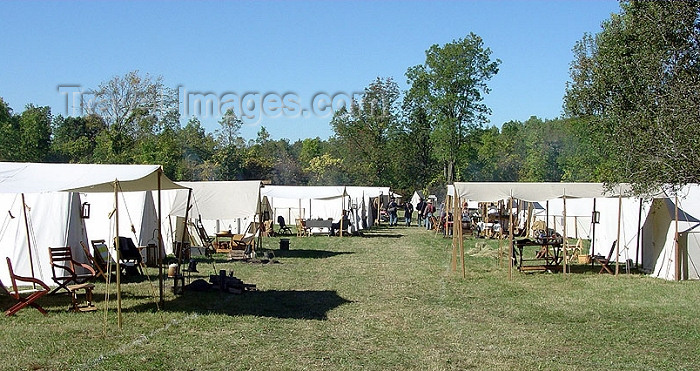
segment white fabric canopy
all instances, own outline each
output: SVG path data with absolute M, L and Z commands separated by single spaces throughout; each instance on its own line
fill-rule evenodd
M 182 182 L 176 183 L 184 187 L 191 188 L 194 199 L 191 204 L 196 207 L 203 219 L 211 220 L 244 218 L 259 214 L 261 207 L 260 190 L 263 183 L 259 180 L 252 180 L 250 181 L 216 181 Z M 170 215 L 184 216 L 187 203 L 187 192 L 183 191 L 177 195 Z
M 114 180 L 119 180 L 120 191 L 143 191 L 157 189 L 158 179 L 159 165 L 121 165 L 89 164 L 65 164 L 0 162 L 0 193 L 32 193 L 66 191 L 91 192 L 114 192 Z M 161 190 L 183 188 L 170 180 L 165 175 L 161 175 Z
M 312 199 L 317 200 L 338 198 L 346 195 L 346 186 L 267 186 L 263 189 L 262 193 L 269 198 L 302 199 Z
M 4 206 L 9 212 L 7 221 L 0 233 L 2 256 L 7 256 L 11 258 L 21 274 L 29 275 L 28 238 L 37 239 L 31 246 L 34 253 L 32 259 L 35 276 L 50 284 L 46 276 L 50 270 L 47 250 L 48 246 L 71 246 L 75 258 L 82 261 L 84 257 L 79 241 L 88 242 L 85 225 L 80 217 L 81 201 L 78 192 L 90 193 L 97 192 L 114 192 L 114 182 L 119 181 L 118 191 L 122 192 L 158 190 L 159 178 L 161 189 L 178 189 L 182 188 L 163 175 L 159 165 L 114 165 L 23 163 L 0 162 L 0 194 L 5 194 L 9 206 Z M 28 220 L 31 235 L 27 237 L 21 211 L 21 202 L 17 203 L 17 197 L 24 193 L 30 210 Z M 106 210 L 92 210 L 91 221 L 102 218 L 106 224 L 112 207 L 108 205 Z M 150 228 L 147 233 L 140 231 L 144 238 L 154 239 L 152 223 L 145 223 L 142 218 L 139 229 Z M 135 217 L 145 215 L 143 210 L 130 210 Z M 152 199 L 149 208 L 154 208 Z M 101 235 L 96 237 L 103 238 L 108 237 Z M 4 268 L 0 268 L 1 275 Z
M 332 218 L 335 220 L 339 220 L 342 214 L 343 207 L 349 207 L 348 199 L 344 199 L 348 194 L 345 186 L 265 186 L 261 191 L 263 195 L 267 197 L 276 214 L 288 218 L 319 218 L 323 219 Z M 287 224 L 292 224 L 292 221 L 286 220 Z
M 630 188 L 628 185 L 622 184 L 612 191 L 607 191 L 603 183 L 528 183 L 506 182 L 486 183 L 472 182 L 468 183 L 462 182 L 455 182 L 454 186 L 460 198 L 464 198 L 472 200 L 488 201 L 493 201 L 505 199 L 512 197 L 516 199 L 527 201 L 544 201 L 562 197 L 583 198 L 612 197 L 622 193 L 623 195 L 629 192 Z

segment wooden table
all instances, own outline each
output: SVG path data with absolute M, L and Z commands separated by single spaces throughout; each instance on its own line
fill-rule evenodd
M 531 271 L 535 270 L 546 271 L 562 271 L 561 263 L 563 259 L 562 254 L 562 243 L 560 239 L 549 237 L 544 238 L 535 240 L 526 238 L 526 239 L 515 240 L 514 243 L 512 262 L 520 271 Z M 525 257 L 524 249 L 529 246 L 535 247 L 532 258 Z M 523 265 L 523 262 L 535 262 L 540 264 L 529 264 Z
M 217 232 L 215 236 L 214 243 L 213 243 L 215 247 L 217 252 L 229 252 L 232 248 L 232 239 L 234 235 L 229 231 L 224 231 L 220 232 Z

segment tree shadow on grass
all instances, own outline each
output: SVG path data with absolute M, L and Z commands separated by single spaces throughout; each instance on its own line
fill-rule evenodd
M 167 312 L 181 311 L 205 314 L 219 313 L 234 316 L 251 315 L 255 316 L 288 319 L 327 320 L 327 313 L 332 310 L 350 301 L 338 295 L 337 291 L 331 290 L 311 291 L 279 291 L 275 290 L 265 291 L 247 291 L 240 295 L 236 295 L 212 289 L 208 291 L 188 291 L 172 300 L 165 303 L 163 310 Z M 129 311 L 152 311 L 155 306 L 151 303 L 144 303 L 129 309 Z
M 333 257 L 338 255 L 353 254 L 353 252 L 343 251 L 313 250 L 315 249 L 292 249 L 288 250 L 272 250 L 276 258 L 300 258 L 317 259 L 328 258 Z
M 404 237 L 404 235 L 399 233 L 391 233 L 387 231 L 386 232 L 380 233 L 365 233 L 361 236 L 364 238 L 380 238 L 378 237 L 385 238 L 400 238 Z

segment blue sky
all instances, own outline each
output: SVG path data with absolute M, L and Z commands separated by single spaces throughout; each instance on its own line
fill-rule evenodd
M 166 85 L 181 92 L 180 113 L 191 115 L 196 92 L 208 93 L 212 102 L 236 107 L 236 98 L 251 104 L 242 134 L 246 139 L 253 139 L 262 124 L 274 139 L 327 138 L 332 134 L 329 124 L 330 116 L 324 100 L 312 99 L 337 96 L 336 102 L 363 89 L 377 77 L 393 77 L 402 90 L 407 88 L 405 73 L 408 67 L 423 63 L 426 50 L 433 44 L 445 44 L 475 32 L 502 62 L 499 73 L 488 84 L 493 89 L 484 101 L 493 111 L 489 124 L 498 126 L 510 120 L 524 121 L 531 116 L 554 118 L 559 116 L 574 43 L 586 32 L 598 33 L 602 22 L 619 9 L 617 1 L 483 1 L 265 1 L 185 2 L 163 1 L 139 2 L 112 1 L 76 2 L 0 2 L 0 51 L 0 95 L 18 114 L 28 103 L 51 107 L 53 113 L 67 115 L 76 112 L 66 108 L 66 100 L 75 92 L 97 87 L 100 83 L 135 70 L 164 78 Z M 207 131 L 217 130 L 218 112 L 199 114 Z M 294 111 L 274 111 L 280 100 L 298 108 Z M 271 99 L 261 106 L 264 95 Z

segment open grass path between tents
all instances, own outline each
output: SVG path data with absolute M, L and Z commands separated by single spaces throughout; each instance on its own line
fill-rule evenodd
M 638 275 L 608 276 L 583 268 L 577 274 L 516 273 L 509 281 L 505 263 L 500 267 L 496 254 L 483 254 L 484 249 L 496 250 L 496 241 L 489 241 L 477 256 L 467 256 L 465 279 L 450 270 L 451 242 L 419 227 L 380 227 L 362 237 L 290 237 L 290 251 L 277 251 L 279 238 L 266 238 L 265 247 L 273 250 L 280 264 L 229 263 L 223 254 L 198 263 L 199 279 L 226 269 L 247 283 L 257 284 L 259 291 L 235 295 L 218 292 L 188 292 L 178 297 L 167 291 L 164 309 L 156 312 L 152 294 L 158 290 L 147 280 L 123 284 L 123 330 L 117 330 L 113 289 L 104 335 L 104 311 L 77 314 L 65 311 L 70 301 L 66 295 L 52 296 L 39 301 L 50 313 L 45 317 L 31 307 L 0 321 L 0 369 L 83 370 L 248 370 L 335 370 L 594 369 L 696 369 L 700 363 L 700 282 L 670 282 Z M 97 307 L 104 309 L 105 284 L 96 282 Z M 485 240 L 466 239 L 466 251 Z M 0 297 L 0 306 L 5 309 L 12 304 L 7 297 Z M 156 269 L 147 270 L 155 278 Z

